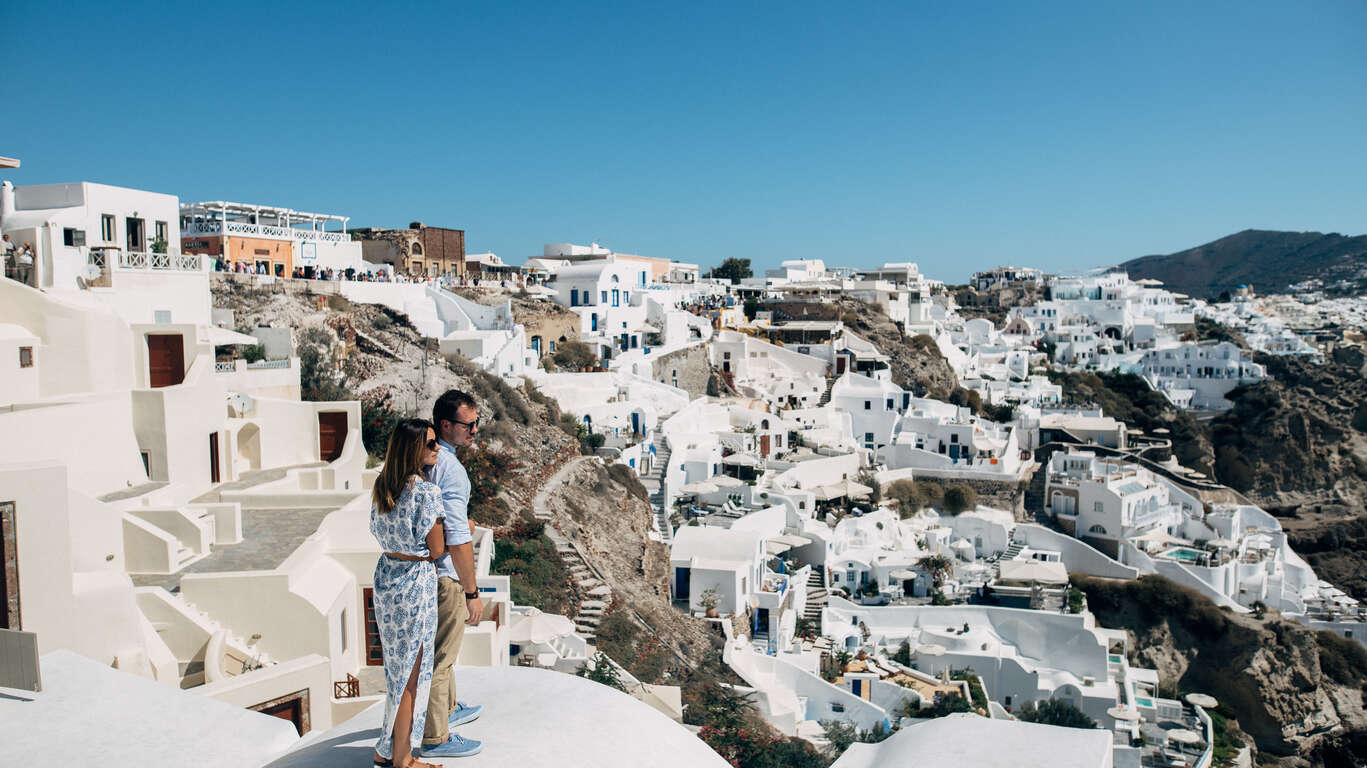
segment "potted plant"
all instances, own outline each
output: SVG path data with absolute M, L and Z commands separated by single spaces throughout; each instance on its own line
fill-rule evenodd
M 698 602 L 704 609 L 705 616 L 709 618 L 717 618 L 719 615 L 717 608 L 719 603 L 718 590 L 714 587 L 709 587 L 700 594 Z

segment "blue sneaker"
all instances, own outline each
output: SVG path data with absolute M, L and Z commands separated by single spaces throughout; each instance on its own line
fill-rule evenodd
M 450 738 L 442 744 L 431 747 L 424 747 L 422 751 L 422 757 L 463 757 L 478 754 L 482 748 L 482 742 L 464 738 L 456 734 L 451 734 Z
M 448 727 L 452 729 L 471 722 L 479 718 L 483 710 L 483 705 L 471 705 L 458 701 L 457 704 L 457 709 L 453 711 L 449 719 Z

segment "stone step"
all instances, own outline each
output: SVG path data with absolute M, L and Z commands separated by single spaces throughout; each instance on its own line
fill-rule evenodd
M 610 598 L 612 591 L 608 585 L 604 584 L 600 584 L 600 585 L 588 590 L 587 589 L 587 594 L 598 597 Z
M 596 609 L 601 610 L 607 607 L 607 602 L 596 600 L 586 600 L 580 603 L 581 609 Z
M 590 590 L 602 583 L 595 579 L 582 579 L 575 582 L 581 589 Z

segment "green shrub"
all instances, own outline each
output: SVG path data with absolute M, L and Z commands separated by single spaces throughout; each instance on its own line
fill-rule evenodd
M 242 358 L 249 363 L 257 362 L 265 359 L 265 349 L 263 345 L 258 344 L 243 346 L 241 350 Z
M 544 533 L 544 522 L 525 519 L 510 527 L 505 535 L 498 540 L 492 567 L 495 572 L 509 576 L 513 601 L 519 604 L 530 605 L 549 613 L 559 613 L 567 607 L 569 573 L 553 543 Z
M 1065 700 L 1051 698 L 1036 705 L 1034 702 L 1027 702 L 1016 715 L 1020 720 L 1037 723 L 1065 727 L 1087 729 L 1094 729 L 1098 726 L 1096 722 L 1071 703 Z
M 1367 652 L 1357 641 L 1347 639 L 1327 630 L 1321 630 L 1316 633 L 1321 672 L 1328 678 L 1343 685 L 1358 686 L 1367 676 Z
M 600 651 L 595 654 L 592 665 L 586 662 L 577 669 L 576 675 L 613 688 L 625 692 L 626 688 L 616 667 L 606 655 Z
M 964 511 L 976 508 L 978 496 L 976 491 L 970 486 L 963 484 L 956 484 L 945 490 L 944 497 L 944 507 L 952 515 L 958 515 Z

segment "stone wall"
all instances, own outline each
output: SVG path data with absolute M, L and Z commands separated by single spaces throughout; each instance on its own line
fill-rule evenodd
M 696 345 L 662 355 L 652 361 L 652 375 L 656 381 L 678 387 L 688 392 L 690 396 L 696 398 L 707 394 L 710 366 L 706 345 Z

